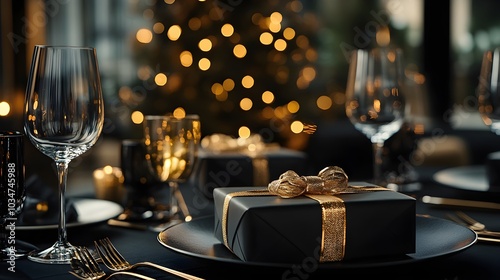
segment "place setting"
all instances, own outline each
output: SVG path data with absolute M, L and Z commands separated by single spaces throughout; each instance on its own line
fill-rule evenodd
M 444 169 L 437 172 L 433 175 L 433 179 L 438 183 L 451 188 L 480 195 L 489 200 L 498 200 L 500 197 L 500 176 L 498 171 L 500 167 L 500 151 L 488 153 L 484 160 L 484 164 L 478 165 L 457 166 Z M 500 106 L 500 101 L 498 97 L 498 89 L 500 85 L 499 79 L 500 75 L 499 69 L 500 65 L 500 49 L 492 49 L 484 52 L 481 64 L 481 68 L 477 85 L 476 84 L 477 109 L 485 126 L 489 128 L 491 132 L 498 136 L 500 134 L 498 110 Z
M 403 123 L 405 107 L 401 54 L 398 50 L 376 49 L 371 51 L 355 51 L 351 60 L 347 90 L 346 111 L 355 127 L 371 139 L 374 149 L 374 177 L 372 182 L 351 182 L 342 168 L 337 166 L 327 166 L 316 175 L 305 174 L 290 170 L 284 172 L 265 186 L 240 186 L 218 187 L 213 189 L 214 215 L 196 218 L 188 223 L 181 223 L 167 228 L 159 233 L 158 242 L 168 249 L 189 256 L 223 263 L 262 267 L 285 268 L 313 259 L 320 270 L 340 270 L 358 268 L 370 268 L 413 264 L 457 253 L 470 247 L 477 242 L 477 233 L 468 227 L 450 220 L 416 213 L 416 199 L 399 191 L 397 187 L 387 188 L 390 183 L 397 186 L 397 181 L 388 182 L 382 171 L 382 149 L 384 141 L 397 132 Z M 380 72 L 391 75 L 382 80 L 389 84 L 376 84 L 373 79 L 379 79 Z M 372 112 L 374 103 L 371 99 L 379 100 L 380 104 L 376 115 Z M 363 86 L 364 83 L 378 87 Z

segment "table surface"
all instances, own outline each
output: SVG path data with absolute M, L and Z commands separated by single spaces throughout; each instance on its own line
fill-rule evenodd
M 93 240 L 109 237 L 122 254 L 131 262 L 150 261 L 207 279 L 227 278 L 250 279 L 264 276 L 268 279 L 339 279 L 357 277 L 392 279 L 500 279 L 500 243 L 488 243 L 478 242 L 466 249 L 456 253 L 432 259 L 399 265 L 391 265 L 368 268 L 324 269 L 308 263 L 291 264 L 288 268 L 265 267 L 239 263 L 230 263 L 184 255 L 173 251 L 161 245 L 157 239 L 158 233 L 150 231 L 123 228 L 110 226 L 104 223 L 68 228 L 68 239 L 74 245 L 84 245 L 92 247 Z M 417 213 L 442 218 L 456 209 L 430 206 L 421 202 L 420 198 L 424 195 L 429 195 L 486 200 L 500 202 L 500 194 L 486 195 L 481 193 L 460 190 L 441 185 L 431 180 L 431 176 L 421 176 L 422 190 L 407 193 L 417 198 Z M 78 279 L 68 273 L 70 265 L 52 265 L 35 263 L 25 259 L 15 261 L 15 273 L 8 271 L 10 264 L 0 263 L 0 279 Z M 194 217 L 204 217 L 212 215 L 213 207 L 211 200 L 205 197 L 198 189 L 182 186 L 183 193 Z M 49 230 L 16 231 L 16 238 L 29 242 L 41 248 L 50 246 L 56 240 L 57 231 Z M 461 209 L 486 224 L 492 230 L 500 230 L 500 211 L 472 209 Z M 180 279 L 150 268 L 139 268 L 141 272 L 157 279 Z

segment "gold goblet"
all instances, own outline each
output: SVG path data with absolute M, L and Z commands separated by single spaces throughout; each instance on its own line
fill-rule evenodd
M 144 141 L 146 149 L 146 159 L 151 172 L 159 181 L 167 185 L 168 190 L 167 199 L 168 201 L 163 208 L 167 219 L 171 221 L 180 221 L 179 214 L 179 207 L 181 208 L 185 222 L 191 219 L 179 188 L 179 183 L 185 182 L 189 177 L 192 171 L 198 156 L 198 150 L 201 137 L 201 124 L 198 115 L 187 115 L 182 118 L 177 118 L 173 116 L 156 116 L 150 115 L 145 117 L 144 126 Z

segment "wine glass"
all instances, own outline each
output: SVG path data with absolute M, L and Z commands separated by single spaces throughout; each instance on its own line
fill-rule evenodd
M 34 49 L 26 92 L 24 123 L 25 133 L 36 148 L 44 154 L 54 160 L 57 169 L 59 208 L 58 239 L 51 247 L 30 253 L 28 259 L 41 263 L 60 264 L 69 263 L 75 247 L 67 241 L 65 196 L 68 166 L 70 161 L 87 151 L 95 144 L 102 131 L 104 118 L 104 107 L 98 66 L 95 49 L 88 47 L 45 46 L 37 45 Z
M 500 49 L 496 47 L 496 49 L 485 51 L 483 56 L 477 89 L 478 105 L 478 110 L 485 125 L 489 126 L 490 130 L 500 136 Z
M 0 133 L 0 172 L 3 176 L 0 176 L 0 236 L 0 256 L 2 261 L 12 261 L 24 256 L 31 250 L 26 248 L 20 240 L 14 240 L 15 235 L 11 235 L 15 230 L 17 219 L 23 209 L 26 197 L 25 175 L 24 162 L 24 136 L 21 132 L 15 131 L 5 131 Z
M 367 136 L 373 145 L 374 165 L 373 183 L 384 186 L 385 180 L 382 171 L 382 154 L 385 141 L 400 129 L 403 123 L 405 104 L 403 92 L 404 78 L 402 63 L 402 53 L 400 49 L 377 48 L 372 50 L 357 50 L 352 53 L 349 69 L 348 81 L 346 89 L 346 113 L 354 127 Z
M 191 219 L 181 193 L 178 189 L 179 185 L 187 180 L 191 173 L 197 159 L 198 149 L 201 137 L 201 124 L 198 115 L 187 115 L 182 118 L 177 118 L 173 116 L 154 116 L 150 115 L 145 117 L 144 126 L 144 133 L 146 152 L 146 159 L 153 175 L 162 183 L 168 183 L 168 200 L 166 212 L 167 218 L 176 221 L 176 216 L 180 207 L 184 215 L 184 220 L 188 221 Z

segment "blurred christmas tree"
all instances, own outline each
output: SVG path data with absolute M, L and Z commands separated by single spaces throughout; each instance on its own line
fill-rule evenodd
M 222 133 L 234 136 L 244 136 L 250 133 L 260 133 L 267 142 L 285 141 L 290 137 L 313 132 L 315 128 L 304 121 L 310 118 L 307 107 L 314 106 L 317 111 L 316 97 L 312 92 L 317 73 L 316 63 L 318 58 L 314 37 L 319 24 L 314 13 L 309 13 L 299 0 L 249 1 L 229 1 L 165 0 L 150 4 L 138 2 L 137 11 L 150 18 L 151 26 L 137 30 L 134 46 L 135 61 L 139 64 L 138 76 L 139 80 L 120 90 L 119 97 L 126 103 L 131 96 L 144 96 L 136 106 L 137 123 L 141 122 L 141 114 L 199 114 L 203 122 L 204 134 Z M 328 109 L 332 101 L 325 95 L 321 105 Z

